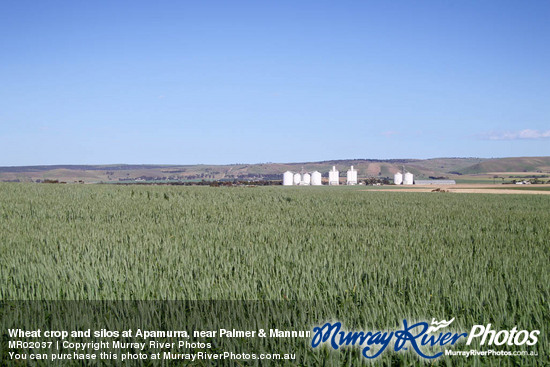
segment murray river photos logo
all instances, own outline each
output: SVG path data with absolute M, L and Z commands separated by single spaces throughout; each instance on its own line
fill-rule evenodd
M 402 327 L 392 331 L 344 331 L 340 322 L 328 322 L 321 326 L 317 326 L 313 328 L 312 346 L 314 349 L 325 344 L 336 350 L 348 346 L 360 347 L 362 355 L 368 359 L 375 359 L 387 350 L 397 352 L 410 350 L 416 353 L 419 357 L 427 359 L 435 359 L 441 357 L 444 353 L 443 349 L 448 348 L 460 342 L 470 345 L 474 342 L 479 342 L 479 346 L 499 346 L 506 345 L 510 346 L 535 345 L 538 341 L 539 330 L 528 331 L 524 330 L 518 330 L 517 326 L 510 330 L 494 330 L 491 324 L 483 325 L 474 325 L 469 332 L 445 331 L 455 319 L 441 321 L 432 318 L 431 324 L 424 322 L 410 323 L 404 318 Z

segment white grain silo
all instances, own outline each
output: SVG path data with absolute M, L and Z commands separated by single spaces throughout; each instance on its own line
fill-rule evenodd
M 302 180 L 301 175 L 300 173 L 298 173 L 294 174 L 294 176 L 293 181 L 294 185 L 298 185 L 300 184 Z
M 401 185 L 403 182 L 403 177 L 402 173 L 399 172 L 394 175 L 394 184 L 397 185 Z
M 303 185 L 311 185 L 311 175 L 309 173 L 305 173 L 303 176 Z
M 414 179 L 413 174 L 409 172 L 407 172 L 406 174 L 405 172 L 403 184 L 406 185 L 413 185 Z
M 285 186 L 289 186 L 293 185 L 293 176 L 294 176 L 292 172 L 288 171 L 286 171 L 283 175 L 283 185 Z
M 347 171 L 347 185 L 356 185 L 357 183 L 357 170 L 356 172 L 353 168 L 353 166 L 351 166 L 351 169 Z
M 329 171 L 329 185 L 339 185 L 339 171 L 337 171 L 335 167 L 334 165 L 332 171 Z
M 316 171 L 311 174 L 311 185 L 317 185 L 315 186 L 322 185 L 322 177 L 320 172 Z

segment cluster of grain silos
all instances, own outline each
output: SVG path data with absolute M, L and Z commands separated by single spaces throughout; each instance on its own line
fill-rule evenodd
M 283 186 L 291 186 L 295 185 L 300 186 L 318 186 L 322 185 L 322 177 L 320 172 L 316 171 L 309 173 L 294 173 L 290 171 L 286 171 L 283 175 Z M 414 185 L 414 177 L 412 173 L 406 172 L 403 166 L 403 172 L 397 172 L 394 176 L 394 185 Z M 340 185 L 340 174 L 334 165 L 328 173 L 328 185 L 333 186 Z M 358 185 L 358 171 L 352 166 L 347 172 L 346 177 L 346 185 Z
M 292 185 L 307 186 L 311 185 L 314 186 L 318 186 L 322 185 L 322 177 L 320 172 L 316 171 L 309 173 L 305 173 L 303 174 L 286 171 L 283 175 L 283 185 L 286 186 L 294 186 Z M 332 169 L 328 174 L 328 185 L 339 185 L 339 172 L 334 165 Z M 354 185 L 358 184 L 357 172 L 351 165 L 351 169 L 347 172 L 347 179 L 346 183 L 349 185 Z
M 316 171 L 311 173 L 306 173 L 302 174 L 298 173 L 293 173 L 287 170 L 283 175 L 283 185 L 286 186 L 298 185 L 303 186 L 307 186 L 312 185 L 316 186 L 321 185 L 321 173 Z
M 404 175 L 400 172 L 397 172 L 394 176 L 394 183 L 395 185 L 399 185 L 403 184 L 404 185 L 413 185 L 414 181 L 414 177 L 412 173 L 408 172 L 407 171 Z

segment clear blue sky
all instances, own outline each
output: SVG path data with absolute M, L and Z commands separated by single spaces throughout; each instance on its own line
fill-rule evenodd
M 0 165 L 142 163 L 190 164 L 199 163 L 213 164 L 310 161 L 350 158 L 419 158 L 465 156 L 493 157 L 550 155 L 550 1 L 319 1 L 182 1 L 43 1 L 3 0 L 0 5 Z

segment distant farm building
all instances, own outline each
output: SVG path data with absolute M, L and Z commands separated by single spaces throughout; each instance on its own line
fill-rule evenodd
M 444 180 L 440 179 L 442 180 L 415 180 L 415 185 L 452 185 L 456 184 L 455 180 Z
M 414 176 L 413 174 L 409 172 L 405 172 L 405 168 L 403 166 L 403 174 L 399 172 L 394 175 L 394 184 L 397 185 L 413 185 L 414 183 Z

